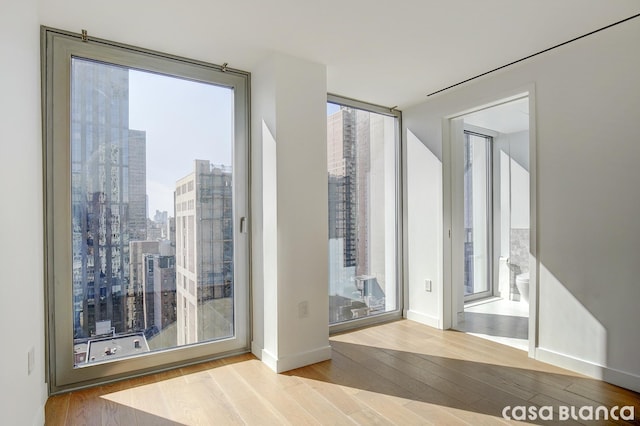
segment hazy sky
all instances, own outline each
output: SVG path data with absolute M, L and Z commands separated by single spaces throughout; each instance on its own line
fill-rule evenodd
M 232 161 L 232 129 L 233 91 L 227 88 L 139 71 L 129 70 L 129 128 L 146 131 L 146 143 L 148 214 L 152 219 L 156 210 L 166 211 L 173 217 L 173 195 L 176 181 L 192 172 L 195 159 L 210 160 L 213 164 L 230 166 Z
M 215 165 L 223 164 L 230 167 L 232 160 L 232 130 L 233 92 L 227 88 L 135 70 L 129 70 L 129 128 L 146 131 L 146 143 L 148 214 L 152 219 L 157 210 L 166 211 L 173 215 L 173 193 L 175 189 L 175 182 L 193 171 L 194 159 L 210 160 Z M 327 116 L 339 110 L 339 105 L 327 103 Z
M 327 114 L 328 116 L 340 110 L 340 106 L 336 104 L 331 103 L 327 103 Z

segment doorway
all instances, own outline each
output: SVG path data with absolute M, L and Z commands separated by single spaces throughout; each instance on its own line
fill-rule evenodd
M 530 161 L 529 96 L 523 96 L 483 109 L 451 119 L 452 185 L 452 229 L 457 238 L 452 239 L 452 294 L 456 315 L 452 322 L 455 329 L 525 350 L 529 350 L 529 297 L 530 246 L 531 231 L 530 210 L 531 186 Z

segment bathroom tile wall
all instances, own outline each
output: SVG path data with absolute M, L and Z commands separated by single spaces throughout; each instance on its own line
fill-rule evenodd
M 529 271 L 529 239 L 530 229 L 512 228 L 510 234 L 510 256 L 509 260 L 510 270 L 510 283 L 512 298 L 514 300 L 519 300 L 519 293 L 516 287 L 515 282 L 516 276 Z

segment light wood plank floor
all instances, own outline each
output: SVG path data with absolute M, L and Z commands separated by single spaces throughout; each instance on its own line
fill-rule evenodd
M 635 406 L 636 416 L 640 416 L 640 394 L 629 391 L 527 358 L 526 352 L 459 332 L 436 330 L 408 320 L 402 320 L 331 337 L 332 360 L 276 375 L 252 355 L 247 354 L 51 397 L 46 404 L 46 425 L 285 425 L 326 424 L 471 425 L 508 424 L 501 414 L 504 406 Z M 574 421 L 558 421 L 559 424 L 579 424 Z M 584 424 L 613 424 L 601 421 Z

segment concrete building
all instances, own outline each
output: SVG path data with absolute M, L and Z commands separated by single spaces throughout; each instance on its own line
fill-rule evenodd
M 156 209 L 153 219 L 147 219 L 146 223 L 147 229 L 147 238 L 150 240 L 166 240 L 170 239 L 169 230 L 169 221 L 168 212 L 165 211 L 161 212 Z
M 130 271 L 130 284 L 127 293 L 127 330 L 132 331 L 143 331 L 147 329 L 153 314 L 149 304 L 145 302 L 146 294 L 153 289 L 153 282 L 148 280 L 147 262 L 146 257 L 149 255 L 156 255 L 160 253 L 160 242 L 156 241 L 133 241 L 129 243 L 129 249 L 130 261 L 129 265 Z M 148 315 L 146 311 L 151 311 Z
M 91 61 L 77 59 L 72 62 L 74 81 L 71 113 L 72 155 L 72 193 L 73 247 L 74 325 L 76 338 L 87 338 L 96 332 L 96 322 L 109 321 L 118 332 L 126 330 L 125 294 L 129 284 L 129 241 L 146 239 L 146 185 L 145 132 L 129 130 L 128 111 L 128 71 L 120 67 L 99 65 Z M 105 113 L 99 120 L 93 113 L 94 106 Z
M 87 364 L 110 361 L 115 359 L 133 356 L 145 353 L 150 351 L 147 341 L 143 333 L 127 333 L 121 335 L 96 339 L 90 339 L 87 344 L 87 354 L 86 362 Z
M 176 288 L 175 257 L 169 241 L 136 241 L 130 243 L 130 273 L 131 281 L 130 290 L 127 294 L 127 321 L 128 331 L 139 332 L 145 332 L 147 338 L 151 338 L 162 330 L 176 321 Z
M 217 336 L 206 331 L 204 319 L 206 310 L 210 307 L 209 300 L 233 297 L 232 193 L 231 180 L 231 172 L 227 168 L 214 166 L 207 160 L 194 160 L 194 172 L 177 181 L 175 194 L 176 228 L 176 290 L 178 345 L 194 343 L 222 336 Z
M 148 303 L 153 303 L 153 324 L 158 330 L 162 330 L 176 322 L 177 315 L 176 300 L 176 286 L 175 255 L 167 255 L 159 254 L 150 256 L 148 260 L 154 272 L 153 289 L 153 293 L 146 293 L 145 298 L 152 294 Z M 145 306 L 147 303 L 147 299 L 145 299 Z
M 147 208 L 146 179 L 146 132 L 138 130 L 129 130 L 128 149 L 128 153 L 122 153 L 128 156 L 127 160 L 129 165 L 128 180 L 128 213 L 127 221 L 130 241 L 143 241 L 148 239 L 147 232 L 147 217 L 148 213 Z

